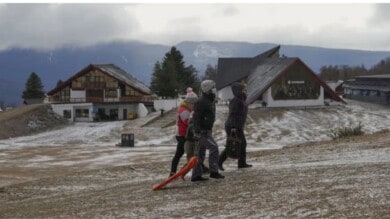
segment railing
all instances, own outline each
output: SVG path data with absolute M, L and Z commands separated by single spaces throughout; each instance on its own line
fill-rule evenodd
M 99 103 L 121 102 L 153 102 L 155 98 L 151 96 L 136 96 L 138 97 L 132 96 L 124 96 L 126 97 L 114 98 L 107 98 L 97 97 L 77 98 L 62 99 L 58 98 L 50 97 L 49 100 L 50 103 L 84 103 L 88 102 Z
M 123 96 L 125 97 L 120 97 L 120 102 L 153 102 L 155 98 L 151 96 Z

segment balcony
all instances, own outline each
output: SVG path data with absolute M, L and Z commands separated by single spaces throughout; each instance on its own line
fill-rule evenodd
M 139 102 L 146 103 L 151 103 L 153 102 L 155 98 L 151 96 L 124 96 L 126 97 L 114 98 L 93 97 L 81 98 L 73 98 L 63 99 L 52 97 L 49 98 L 49 102 L 52 103 L 85 103 L 89 102 L 96 103 L 115 103 L 119 102 L 126 103 L 135 103 Z
M 152 96 L 123 96 L 125 97 L 120 97 L 119 100 L 121 102 L 153 102 L 155 98 Z

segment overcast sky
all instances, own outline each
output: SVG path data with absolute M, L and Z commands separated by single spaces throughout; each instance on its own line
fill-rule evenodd
M 256 43 L 270 43 L 314 46 L 332 48 L 343 48 L 369 50 L 381 50 L 390 51 L 390 4 L 349 3 L 345 4 L 313 4 L 283 3 L 273 4 L 263 3 L 241 4 L 237 3 L 227 4 L 180 4 L 176 3 L 144 4 L 14 4 L 0 3 L 0 50 L 16 47 L 48 50 L 65 46 L 86 46 L 101 42 L 107 42 L 121 40 L 135 40 L 159 44 L 174 45 L 182 41 L 244 41 Z

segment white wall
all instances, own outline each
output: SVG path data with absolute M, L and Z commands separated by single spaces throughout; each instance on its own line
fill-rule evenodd
M 137 112 L 137 116 L 140 117 L 144 117 L 148 115 L 148 111 L 144 104 L 143 103 L 139 103 L 137 109 L 138 107 Z
M 323 87 L 320 87 L 320 95 L 318 99 L 297 100 L 274 100 L 271 95 L 271 88 L 268 88 L 266 92 L 263 95 L 263 100 L 267 103 L 267 107 L 296 107 L 315 106 L 323 106 L 324 104 L 324 91 Z
M 135 104 L 127 104 L 99 105 L 94 106 L 97 108 L 103 108 L 105 112 L 106 115 L 109 115 L 110 109 L 117 109 L 118 111 L 118 119 L 120 120 L 124 120 L 123 113 L 126 108 L 127 114 L 127 118 L 129 118 L 128 116 L 131 112 L 135 113 L 137 117 L 144 117 L 148 115 L 148 111 L 144 104 L 141 103 L 137 104 L 133 103 Z
M 109 114 L 110 109 L 117 109 L 118 111 L 118 118 L 119 120 L 123 120 L 123 112 L 125 108 L 127 111 L 127 115 L 131 112 L 135 113 L 137 117 L 144 117 L 148 115 L 148 111 L 144 104 L 141 103 L 137 104 L 131 104 L 109 105 L 94 105 L 93 107 L 92 103 L 76 103 L 74 104 L 53 104 L 51 105 L 54 112 L 63 117 L 64 115 L 63 111 L 66 110 L 70 110 L 71 112 L 71 118 L 67 120 L 74 121 L 93 121 L 94 114 L 93 112 L 93 108 L 96 108 L 96 110 L 99 108 L 103 108 L 105 112 L 106 115 L 110 115 Z M 75 118 L 75 110 L 77 109 L 89 109 L 89 117 L 87 118 Z
M 217 96 L 220 100 L 221 103 L 225 103 L 231 100 L 234 96 L 231 89 L 231 86 L 229 86 L 222 88 L 223 89 L 217 91 Z
M 89 121 L 93 121 L 92 112 L 92 103 L 79 103 L 75 104 L 51 104 L 51 106 L 54 112 L 63 117 L 64 116 L 63 111 L 66 110 L 70 110 L 71 112 L 71 118 L 67 120 L 74 121 L 75 121 L 75 109 L 78 108 L 88 108 L 90 113 L 89 114 L 89 118 L 87 119 L 83 119 L 81 120 Z

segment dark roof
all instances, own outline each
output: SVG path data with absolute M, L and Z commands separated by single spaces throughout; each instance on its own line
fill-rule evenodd
M 103 72 L 107 73 L 113 77 L 142 92 L 142 93 L 149 94 L 151 93 L 150 89 L 145 85 L 141 82 L 139 81 L 131 75 L 126 72 L 113 64 L 96 64 L 92 66 L 94 66 L 97 68 L 101 69 Z
M 384 74 L 382 75 L 373 75 L 359 76 L 355 78 L 371 78 L 386 79 L 390 79 L 390 74 Z
M 263 93 L 267 90 L 270 85 L 275 81 L 277 77 L 298 59 L 296 58 L 270 58 L 263 60 L 263 62 L 255 68 L 248 78 L 248 93 L 247 102 L 252 103 Z
M 51 95 L 57 92 L 72 83 L 72 81 L 87 73 L 92 70 L 97 70 L 114 78 L 132 87 L 142 93 L 145 94 L 149 95 L 151 92 L 149 88 L 141 82 L 120 68 L 113 64 L 91 64 L 86 67 L 55 88 L 47 93 Z
M 216 84 L 216 88 L 219 89 L 223 88 L 229 85 L 234 82 L 246 77 L 250 74 L 250 72 L 252 65 L 252 58 L 219 58 L 218 60 L 217 77 Z
M 289 70 L 292 66 L 297 64 L 302 65 L 313 78 L 313 79 L 318 81 L 324 89 L 325 92 L 329 94 L 332 99 L 339 101 L 344 102 L 325 82 L 321 79 L 309 68 L 298 58 L 267 58 L 262 61 L 253 71 L 248 78 L 248 93 L 247 102 L 250 104 L 257 100 L 259 96 L 263 94 L 277 79 Z
M 343 87 L 346 88 L 355 89 L 368 90 L 372 90 L 376 91 L 375 90 L 379 91 L 388 92 L 390 91 L 390 87 L 382 86 L 374 86 L 366 85 L 344 84 Z
M 271 58 L 273 55 L 274 54 L 279 51 L 280 47 L 280 45 L 277 46 L 265 52 L 254 57 L 253 56 L 253 61 L 254 63 L 258 63 L 260 61 L 265 58 Z
M 219 58 L 218 61 L 217 75 L 216 84 L 216 88 L 219 90 L 229 85 L 234 82 L 238 81 L 249 76 L 253 68 L 257 66 L 263 59 L 271 57 L 275 52 L 279 51 L 280 47 L 281 46 L 277 46 L 269 50 L 254 57 L 229 58 Z

